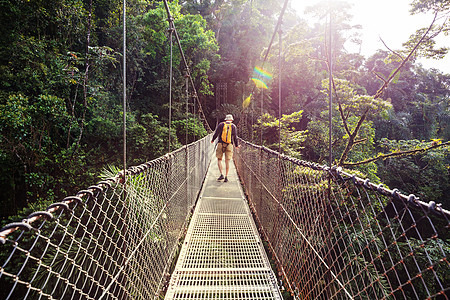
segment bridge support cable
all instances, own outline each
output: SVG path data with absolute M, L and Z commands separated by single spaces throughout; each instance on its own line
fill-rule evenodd
M 329 7 L 329 48 L 328 54 L 329 82 L 329 165 L 330 169 L 333 165 L 332 150 L 332 109 L 333 97 L 332 95 L 333 91 L 332 87 L 333 77 L 333 69 L 332 46 L 332 18 L 331 7 Z
M 445 279 L 450 269 L 448 246 L 450 222 L 450 212 L 432 202 L 428 203 L 421 201 L 413 195 L 408 196 L 346 173 L 341 170 L 295 159 L 282 155 L 272 150 L 241 141 L 241 148 L 235 157 L 236 166 L 248 197 L 250 206 L 266 240 L 285 284 L 295 299 L 447 299 L 450 291 L 450 282 Z M 282 172 L 274 168 L 274 162 L 281 160 Z M 273 179 L 282 175 L 281 186 Z
M 22 221 L 6 225 L 0 231 L 0 299 L 67 299 L 158 299 L 168 279 L 169 270 L 178 248 L 179 240 L 184 233 L 196 198 L 199 193 L 214 150 L 210 135 L 198 141 L 159 158 L 141 165 L 127 168 L 126 194 L 123 171 L 109 178 L 51 205 L 44 211 L 34 212 Z
M 189 104 L 189 78 L 187 73 L 186 71 L 185 78 L 185 84 L 186 102 L 186 116 L 185 141 L 186 146 L 188 143 L 188 128 L 187 124 L 188 122 Z M 194 139 L 195 141 L 195 137 L 194 135 Z M 194 133 L 195 135 L 195 130 Z
M 330 2 L 328 2 L 329 27 L 328 35 L 329 33 L 328 46 L 328 66 L 329 88 L 329 129 L 329 140 L 328 144 L 329 150 L 329 158 L 328 167 L 332 169 L 333 163 L 333 159 L 332 152 L 333 154 L 332 144 L 333 146 L 332 137 L 332 129 L 333 125 L 332 121 L 333 113 L 333 91 L 332 86 L 333 78 L 333 74 L 332 39 L 332 14 Z M 331 198 L 332 194 L 331 188 L 332 182 L 331 173 L 328 180 L 328 203 L 332 202 Z M 326 279 L 328 283 L 330 283 L 335 280 L 335 276 L 332 272 L 328 266 L 329 274 Z M 327 228 L 328 236 L 331 236 L 332 230 L 331 225 L 328 221 L 325 227 Z M 327 265 L 330 265 L 332 259 L 328 253 L 325 258 Z M 345 290 L 345 294 L 351 299 L 353 299 L 346 289 L 340 284 L 340 287 Z M 330 297 L 332 293 L 330 288 L 327 288 L 327 296 Z M 326 238 L 327 248 L 332 248 L 329 242 L 329 239 Z M 332 214 L 328 205 L 325 209 L 327 210 L 328 215 Z
M 282 21 L 278 24 L 279 44 L 278 62 L 279 64 L 278 71 L 279 75 L 278 82 L 279 110 L 279 129 L 278 127 L 279 133 L 279 153 L 282 153 L 281 148 L 281 129 L 282 109 L 282 58 Z
M 171 139 L 172 107 L 172 91 L 173 69 L 173 37 L 174 27 L 173 20 L 172 16 L 169 15 L 168 19 L 169 25 L 169 30 L 168 28 L 169 35 L 170 53 L 169 74 L 169 117 L 168 126 L 169 130 L 168 137 L 168 152 L 171 152 Z
M 126 175 L 126 171 L 127 165 L 126 161 L 127 161 L 127 144 L 126 123 L 126 119 L 127 121 L 126 114 L 127 110 L 126 105 L 127 105 L 126 86 L 127 79 L 126 64 L 126 56 L 127 58 L 126 51 L 126 0 L 123 0 L 123 173 L 125 177 Z

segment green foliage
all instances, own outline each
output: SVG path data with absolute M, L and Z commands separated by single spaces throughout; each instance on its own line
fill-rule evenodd
M 447 35 L 450 30 L 450 23 L 448 19 L 450 12 L 450 4 L 446 1 L 420 0 L 413 0 L 411 14 L 424 13 L 431 13 L 435 14 L 436 18 L 435 22 L 432 26 L 418 29 L 415 34 L 411 35 L 408 41 L 403 44 L 407 51 L 409 51 L 422 39 L 417 51 L 416 55 L 429 58 L 440 59 L 444 57 L 448 52 L 449 48 L 447 47 L 442 47 L 438 49 L 435 48 L 436 44 L 435 37 L 442 33 Z
M 210 61 L 217 60 L 218 45 L 213 32 L 207 29 L 206 21 L 199 15 L 183 14 L 180 6 L 177 1 L 172 1 L 169 5 L 180 40 L 181 45 L 196 88 L 201 94 L 208 95 L 212 94 L 212 88 L 207 75 L 211 65 Z M 139 55 L 143 61 L 139 67 L 143 67 L 148 65 L 148 69 L 153 72 L 157 72 L 155 79 L 161 80 L 168 72 L 170 58 L 169 43 L 167 31 L 169 25 L 163 2 L 159 1 L 152 10 L 151 9 L 142 16 L 140 23 L 143 37 L 145 40 L 145 45 L 140 45 Z M 177 48 L 177 43 L 174 35 L 173 38 L 173 60 L 175 85 L 179 86 L 184 84 L 183 74 L 185 67 L 182 61 L 181 55 Z M 157 90 L 158 94 L 162 92 L 160 84 L 157 80 L 155 83 L 151 83 L 150 88 Z M 174 99 L 183 99 L 182 95 L 183 90 L 175 90 L 175 95 Z M 167 85 L 165 93 L 169 90 Z M 158 99 L 160 101 L 166 98 Z
M 371 96 L 359 94 L 355 86 L 345 80 L 339 79 L 334 79 L 333 105 L 332 120 L 332 149 L 334 159 L 341 157 L 336 163 L 340 164 L 344 156 L 346 161 L 360 161 L 370 157 L 374 154 L 375 130 L 373 120 L 380 116 L 387 114 L 390 104 L 384 100 L 375 99 Z M 305 155 L 321 163 L 326 163 L 329 155 L 329 135 L 328 112 L 324 105 L 323 111 L 317 116 L 312 117 L 308 125 L 309 136 L 306 143 Z M 373 181 L 378 181 L 377 170 L 377 166 L 373 163 L 357 167 L 358 170 L 364 173 Z M 326 103 L 328 100 L 328 80 L 322 81 L 323 93 L 322 101 Z
M 168 151 L 169 129 L 161 123 L 155 115 L 150 113 L 140 116 L 139 122 L 132 122 L 132 123 L 128 130 L 128 156 L 130 159 L 129 164 L 133 164 L 133 165 L 142 163 L 164 155 Z M 171 128 L 171 150 L 174 150 L 180 147 L 181 145 L 178 141 L 175 128 Z
M 295 127 L 300 121 L 303 111 L 299 111 L 288 115 L 282 115 L 281 120 L 281 126 L 279 119 L 268 114 L 264 114 L 253 127 L 254 129 L 254 134 L 259 136 L 262 132 L 263 145 L 274 150 L 278 151 L 280 146 L 283 153 L 289 156 L 299 158 L 301 157 L 300 150 L 303 149 L 302 143 L 306 140 L 307 131 L 298 131 Z M 281 137 L 280 134 L 280 128 L 281 130 Z
M 177 138 L 180 142 L 180 143 L 185 145 L 193 142 L 206 136 L 207 132 L 200 120 L 196 118 L 192 118 L 186 119 L 173 121 L 172 124 L 176 131 Z M 187 140 L 185 139 L 187 135 Z
M 114 0 L 86 2 L 75 0 L 63 0 L 14 2 L 9 0 L 1 3 L 0 17 L 3 31 L 0 47 L 0 132 L 0 154 L 1 168 L 0 182 L 2 215 L 13 213 L 30 203 L 37 203 L 44 199 L 58 199 L 75 192 L 94 180 L 100 169 L 107 164 L 120 165 L 122 160 L 122 138 L 121 69 L 117 66 L 121 62 L 122 32 L 121 15 L 122 3 Z M 162 2 L 144 1 L 130 1 L 127 8 L 128 19 L 127 54 L 128 77 L 127 96 L 129 104 L 127 118 L 129 163 L 139 163 L 163 155 L 168 149 L 168 127 L 162 124 L 167 123 L 168 64 L 169 58 L 167 32 L 167 16 Z M 199 15 L 183 14 L 178 2 L 170 2 L 170 6 L 186 57 L 197 89 L 200 93 L 211 94 L 212 89 L 208 77 L 211 61 L 217 60 L 218 45 L 205 20 Z M 184 95 L 184 78 L 178 70 L 182 67 L 179 53 L 174 42 L 174 63 L 173 120 L 185 118 Z M 195 125 L 189 129 L 191 136 L 204 134 L 202 127 L 197 121 L 193 121 Z M 181 146 L 173 127 L 171 149 Z
M 7 207 L 9 201 L 16 203 L 17 201 L 23 205 L 24 201 L 38 201 L 42 199 L 54 199 L 63 196 L 68 192 L 67 188 L 75 187 L 82 182 L 78 181 L 90 178 L 89 169 L 85 169 L 83 173 L 71 167 L 71 163 L 78 162 L 81 169 L 85 164 L 82 159 L 82 152 L 77 156 L 73 157 L 73 147 L 65 148 L 67 139 L 67 125 L 72 122 L 66 111 L 64 101 L 58 97 L 46 95 L 42 95 L 33 100 L 21 95 L 13 95 L 8 98 L 6 103 L 0 106 L 0 111 L 2 158 L 6 163 L 2 165 L 4 173 L 2 182 L 10 182 L 12 186 L 5 185 L 1 187 L 10 198 L 2 199 L 2 206 Z M 18 193 L 17 189 L 23 189 L 24 193 Z M 17 190 L 11 193 L 8 189 Z M 6 209 L 3 213 L 10 213 Z M 25 199 L 14 199 L 24 197 Z
M 406 156 L 398 158 L 387 159 L 379 163 L 379 172 L 380 176 L 387 185 L 398 188 L 406 194 L 414 193 L 426 202 L 430 201 L 441 202 L 444 207 L 450 207 L 450 203 L 447 196 L 450 191 L 450 150 L 448 146 L 431 150 L 424 153 L 413 156 Z M 435 141 L 427 142 L 415 140 L 389 140 L 384 138 L 380 140 L 378 148 L 385 153 L 392 153 L 415 149 L 421 149 L 439 141 Z

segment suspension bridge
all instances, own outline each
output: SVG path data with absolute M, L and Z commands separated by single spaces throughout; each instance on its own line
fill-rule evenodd
M 22 221 L 10 224 L 0 230 L 1 299 L 183 299 L 282 299 L 281 291 L 295 299 L 448 299 L 450 290 L 448 248 L 450 212 L 435 204 L 422 202 L 412 195 L 408 196 L 335 169 L 294 159 L 260 146 L 241 141 L 242 147 L 236 152 L 234 162 L 237 172 L 233 169 L 228 183 L 217 182 L 218 169 L 212 161 L 214 145 L 210 143 L 211 135 L 157 159 L 129 169 L 51 205 L 45 210 L 32 213 Z
M 229 183 L 217 182 L 217 167 L 212 163 L 214 147 L 209 136 L 144 164 L 126 168 L 117 174 L 48 206 L 45 210 L 33 212 L 22 220 L 7 225 L 0 230 L 0 299 L 365 299 L 450 299 L 450 230 L 450 212 L 433 202 L 426 202 L 347 173 L 337 168 L 295 159 L 266 148 L 241 140 L 242 147 L 235 154 Z M 179 38 L 166 1 L 168 15 L 171 50 L 173 34 L 182 52 Z M 193 84 L 186 61 L 182 54 L 188 80 Z M 126 160 L 126 129 L 124 125 L 124 167 Z M 281 25 L 282 11 L 271 42 Z M 206 121 L 199 102 L 199 114 Z M 126 107 L 126 94 L 124 90 L 124 111 Z M 126 73 L 124 68 L 124 86 L 126 86 Z M 193 96 L 198 99 L 194 88 Z M 126 48 L 124 33 L 124 53 Z

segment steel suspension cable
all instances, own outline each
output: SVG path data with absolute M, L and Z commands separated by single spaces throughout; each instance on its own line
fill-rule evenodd
M 263 61 L 262 66 L 263 67 L 267 59 L 268 55 L 270 52 L 273 42 L 278 31 L 278 28 L 281 27 L 282 19 L 288 4 L 289 0 L 285 0 L 284 4 L 277 22 L 276 26 L 275 26 L 273 34 Z
M 169 122 L 168 120 L 169 125 L 168 144 L 168 153 L 172 152 L 171 151 L 171 130 L 172 108 L 172 88 L 173 66 L 173 32 L 174 30 L 173 19 L 170 15 L 168 18 L 169 23 L 169 27 L 168 32 L 169 30 L 170 56 L 169 78 Z
M 282 108 L 281 93 L 282 89 L 281 87 L 282 79 L 281 81 L 282 57 L 282 34 L 281 23 L 280 21 L 279 28 L 279 54 L 278 52 L 279 58 L 278 56 L 279 62 L 279 72 L 278 83 L 279 109 L 279 152 L 281 155 L 281 128 Z
M 205 125 L 206 123 L 207 130 L 208 132 L 212 132 L 212 130 L 209 125 L 206 118 L 196 90 L 190 71 L 184 52 L 181 45 L 180 39 L 177 32 L 175 25 L 173 22 L 173 18 L 170 11 L 167 0 L 164 0 L 164 4 L 168 15 L 168 19 L 172 20 L 172 27 L 175 38 L 177 42 L 181 57 L 190 81 L 191 85 L 193 89 L 193 95 L 195 99 L 196 99 L 199 106 L 199 111 L 204 120 Z
M 127 113 L 126 104 L 126 0 L 123 0 L 123 169 L 124 181 L 125 183 L 126 169 L 126 159 L 127 161 L 126 142 L 127 138 L 126 137 L 126 111 Z
M 185 75 L 185 83 L 186 101 L 186 122 L 185 129 L 186 139 L 185 143 L 187 146 L 188 142 L 188 122 L 189 104 L 189 79 L 187 73 Z
M 328 55 L 329 55 L 328 61 L 329 69 L 329 166 L 331 169 L 333 161 L 332 156 L 332 99 L 333 101 L 332 92 L 333 71 L 332 56 L 332 16 L 330 7 L 328 8 L 330 9 L 329 16 L 329 51 Z
M 276 35 L 278 31 L 280 35 L 280 53 L 281 51 L 281 29 L 281 25 L 284 14 L 287 8 L 287 3 L 288 5 L 289 0 L 285 0 L 284 4 L 280 13 L 278 20 L 271 38 L 271 40 L 268 47 L 266 52 L 262 63 L 261 68 L 264 69 L 265 62 L 266 62 Z M 281 88 L 281 67 L 279 71 L 280 72 L 279 77 L 279 85 Z M 263 109 L 263 101 L 264 99 L 262 94 L 261 113 L 262 115 Z M 260 138 L 261 142 L 261 146 L 262 144 L 262 128 L 261 131 L 261 136 Z M 251 94 L 253 94 L 255 87 L 253 87 Z M 281 92 L 280 90 L 279 94 L 280 100 L 281 98 Z M 281 116 L 280 118 L 280 123 L 281 121 Z M 280 133 L 281 135 L 281 130 Z

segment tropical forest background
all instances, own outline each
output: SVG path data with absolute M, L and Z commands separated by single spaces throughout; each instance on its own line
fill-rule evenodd
M 435 69 L 425 69 L 417 60 L 421 57 L 441 59 L 449 49 L 436 47 L 435 38 L 449 33 L 450 1 L 412 0 L 411 14 L 435 13 L 435 22 L 426 28 L 419 28 L 403 45 L 402 49 L 381 48 L 368 58 L 346 50 L 345 44 L 361 42 L 358 37 L 360 26 L 353 22 L 346 1 L 323 2 L 308 8 L 308 14 L 317 21 L 312 25 L 302 20 L 289 5 L 282 22 L 282 57 L 278 56 L 280 45 L 277 34 L 269 53 L 268 47 L 284 1 L 274 0 L 178 0 L 169 4 L 198 96 L 194 102 L 192 86 L 186 94 L 184 65 L 174 45 L 171 123 L 169 127 L 169 79 L 170 49 L 167 15 L 162 1 L 130 0 L 127 4 L 127 165 L 136 165 L 163 155 L 169 150 L 168 135 L 171 130 L 171 150 L 207 135 L 207 128 L 198 115 L 202 110 L 211 129 L 228 113 L 233 113 L 241 137 L 294 157 L 328 165 L 329 121 L 329 89 L 330 37 L 333 69 L 332 92 L 332 134 L 333 163 L 376 183 L 381 182 L 406 194 L 413 193 L 425 202 L 434 201 L 450 209 L 450 75 Z M 123 154 L 122 59 L 123 35 L 122 0 L 6 0 L 0 2 L 0 215 L 4 222 L 10 216 L 41 209 L 96 182 L 109 165 L 120 169 Z M 255 85 L 256 79 L 264 79 L 264 85 Z M 329 30 L 328 23 L 330 14 L 334 24 Z

